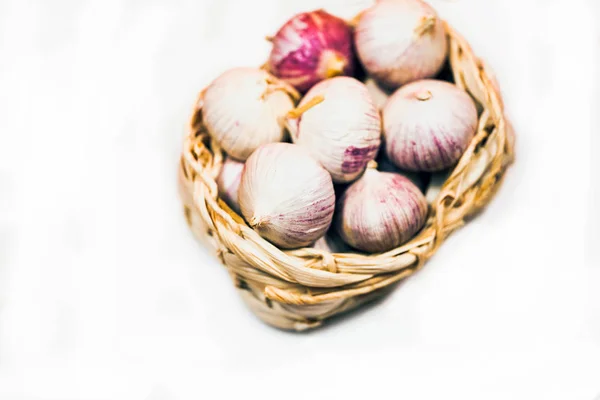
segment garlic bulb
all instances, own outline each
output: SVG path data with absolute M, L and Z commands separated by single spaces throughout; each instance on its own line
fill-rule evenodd
M 389 100 L 383 111 L 383 121 L 387 155 L 394 164 L 406 170 L 435 172 L 450 167 L 456 163 L 468 146 L 475 133 L 478 122 L 478 116 L 473 100 L 465 91 L 447 82 L 434 80 L 422 80 L 407 85 L 396 91 Z
M 327 171 L 314 160 L 304 148 L 290 143 L 275 143 L 261 146 L 247 160 L 242 176 L 238 193 L 238 198 L 243 216 L 253 229 L 263 237 L 279 247 L 287 249 L 308 246 L 326 233 L 332 221 L 335 204 L 335 198 L 332 180 Z
M 379 149 L 381 141 L 381 122 L 379 114 L 364 84 L 353 78 L 347 77 L 336 77 L 319 83 L 310 90 L 299 104 L 298 109 L 291 113 L 293 117 L 302 114 L 296 119 L 290 121 L 291 132 L 293 141 L 309 150 L 311 154 L 332 176 L 334 182 L 339 183 L 351 182 L 363 172 L 368 162 L 374 159 Z
M 354 68 L 353 40 L 351 27 L 343 20 L 322 10 L 317 10 L 296 15 L 282 26 L 272 39 L 273 45 L 269 60 L 269 66 L 273 74 L 289 83 L 301 92 L 305 92 L 321 80 L 340 75 L 352 75 Z
M 282 141 L 285 137 L 284 118 L 289 111 L 294 108 L 294 102 L 290 96 L 295 94 L 289 87 L 265 71 L 254 68 L 234 68 L 222 74 L 206 89 L 203 99 L 203 114 L 204 122 L 209 133 L 229 155 L 243 162 L 256 148 L 263 144 Z
M 337 231 L 345 242 L 358 249 L 371 253 L 388 251 L 403 244 L 415 235 L 426 222 L 428 207 L 424 196 L 418 188 L 406 178 L 398 174 L 381 172 L 369 167 L 360 179 L 352 184 L 338 201 L 334 225 Z
M 238 189 L 242 172 L 244 167 L 244 163 L 235 160 L 229 157 L 227 157 L 223 163 L 220 173 L 216 181 L 218 187 L 219 195 L 238 215 L 240 211 L 238 200 Z
M 441 69 L 446 58 L 448 45 L 445 30 L 442 22 L 432 7 L 420 0 L 389 0 L 378 2 L 360 16 L 355 32 L 356 49 L 360 60 L 367 71 L 379 81 L 387 86 L 395 88 L 412 81 L 435 76 Z

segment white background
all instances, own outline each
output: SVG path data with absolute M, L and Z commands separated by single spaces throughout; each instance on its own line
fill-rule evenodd
M 442 399 L 593 400 L 600 392 L 600 328 L 599 215 L 598 172 L 592 173 L 592 143 L 598 145 L 599 103 L 592 104 L 592 87 L 600 87 L 598 12 L 592 9 L 596 0 L 479 0 L 431 1 L 496 70 L 517 135 L 517 163 L 510 169 L 504 186 L 485 213 L 449 239 L 424 270 L 404 283 L 384 302 L 309 334 L 289 334 L 265 326 L 244 307 L 224 269 L 192 237 L 183 219 L 176 188 L 176 167 L 185 127 L 196 93 L 223 69 L 238 65 L 259 65 L 266 59 L 268 44 L 262 39 L 294 12 L 323 6 L 348 18 L 370 1 L 318 0 L 149 0 L 0 0 L 0 400 L 89 400 L 93 399 L 160 400 L 215 399 L 229 395 L 248 399 L 397 398 L 416 400 Z

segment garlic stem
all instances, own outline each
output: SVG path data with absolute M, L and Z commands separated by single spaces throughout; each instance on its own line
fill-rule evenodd
M 264 223 L 268 220 L 267 218 L 259 216 L 260 215 L 254 215 L 249 221 L 249 225 L 253 228 L 261 226 Z
M 416 98 L 421 101 L 426 101 L 430 99 L 431 99 L 432 95 L 431 91 L 427 90 L 421 90 L 416 94 Z
M 266 89 L 261 96 L 261 100 L 265 100 L 269 95 L 279 90 L 283 91 L 289 95 L 296 101 L 300 99 L 300 95 L 297 90 L 290 85 L 282 81 L 271 79 L 270 76 L 267 80 L 267 85 L 268 85 Z
M 327 55 L 326 65 L 327 65 L 325 74 L 326 78 L 331 78 L 342 74 L 346 65 L 344 58 L 337 54 L 332 53 L 329 55 Z
M 436 16 L 424 16 L 421 21 L 421 23 L 414 31 L 417 37 L 420 37 L 427 33 L 433 29 L 437 21 L 437 20 Z
M 324 96 L 318 95 L 313 97 L 304 104 L 294 109 L 290 110 L 287 114 L 288 118 L 296 119 L 300 117 L 304 113 L 313 107 L 319 104 L 324 101 Z

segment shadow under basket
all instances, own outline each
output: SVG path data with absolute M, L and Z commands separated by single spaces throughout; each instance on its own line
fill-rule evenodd
M 283 251 L 262 238 L 219 198 L 216 180 L 223 162 L 223 152 L 207 133 L 202 121 L 202 97 L 196 103 L 181 159 L 179 174 L 179 185 L 186 218 L 193 232 L 203 244 L 215 250 L 215 254 L 227 268 L 242 297 L 256 315 L 269 324 L 279 328 L 299 331 L 317 327 L 325 320 L 335 315 L 349 311 L 388 293 L 392 285 L 410 276 L 422 267 L 449 234 L 463 225 L 467 219 L 486 205 L 499 186 L 506 169 L 513 159 L 514 134 L 504 115 L 503 104 L 496 80 L 484 63 L 474 55 L 467 42 L 445 22 L 449 43 L 449 61 L 456 86 L 468 91 L 476 103 L 479 113 L 478 129 L 470 145 L 445 182 L 436 198 L 429 206 L 428 221 L 420 233 L 409 242 L 395 249 L 382 254 L 368 255 L 349 253 L 329 253 L 320 249 L 311 248 Z

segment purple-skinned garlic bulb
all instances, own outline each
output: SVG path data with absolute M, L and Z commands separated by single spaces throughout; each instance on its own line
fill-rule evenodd
M 242 172 L 244 167 L 244 163 L 235 160 L 228 156 L 223 163 L 220 173 L 216 181 L 218 188 L 219 195 L 236 213 L 240 214 L 240 210 L 238 200 L 238 189 Z
M 308 246 L 325 234 L 331 224 L 335 205 L 335 196 L 331 176 L 318 162 L 311 157 L 307 150 L 297 145 L 288 143 L 275 143 L 261 146 L 246 161 L 238 191 L 238 198 L 242 214 L 251 227 L 263 237 L 281 248 L 290 249 Z
M 373 168 L 368 168 L 363 175 L 346 190 L 344 194 L 337 202 L 337 209 L 334 224 L 336 230 L 345 242 L 355 248 L 371 253 L 377 253 L 389 251 L 401 245 L 409 240 L 423 227 L 427 218 L 428 206 L 424 196 L 418 188 L 407 178 L 398 174 L 378 171 Z
M 279 142 L 285 139 L 285 117 L 290 110 L 294 108 L 294 102 L 293 97 L 299 95 L 295 90 L 266 71 L 255 68 L 240 67 L 226 71 L 211 83 L 205 91 L 203 98 L 203 119 L 209 133 L 230 156 L 243 162 L 258 146 L 268 143 Z
M 351 27 L 343 20 L 322 10 L 317 10 L 296 15 L 284 24 L 272 39 L 273 47 L 269 59 L 269 68 L 273 74 L 292 85 L 301 92 L 305 92 L 317 83 L 325 79 L 340 75 L 352 75 L 354 70 L 353 40 Z
M 364 84 L 353 78 L 347 77 L 335 77 L 315 85 L 305 96 L 297 108 L 290 113 L 289 127 L 293 141 L 309 150 L 311 154 L 332 176 L 334 183 L 346 183 L 354 180 L 361 175 L 369 161 L 376 157 L 381 143 L 381 121 L 379 113 Z
M 465 91 L 450 83 L 436 80 L 422 80 L 407 85 L 396 91 L 388 101 L 383 111 L 383 122 L 387 156 L 398 167 L 406 170 L 431 172 L 440 171 L 454 165 L 466 150 L 476 131 L 478 122 L 477 110 L 472 99 Z
M 381 0 L 361 14 L 355 30 L 355 43 L 358 57 L 369 74 L 388 87 L 395 88 L 415 80 L 433 77 L 441 70 L 447 55 L 448 43 L 443 23 L 433 8 L 421 0 Z

